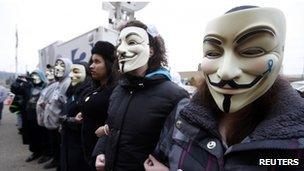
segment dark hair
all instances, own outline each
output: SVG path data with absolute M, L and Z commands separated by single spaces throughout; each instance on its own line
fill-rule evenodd
M 104 59 L 106 68 L 107 78 L 107 82 L 105 86 L 115 86 L 118 78 L 118 65 L 116 64 L 117 58 L 115 54 L 115 46 L 110 43 L 106 41 L 97 41 L 91 51 L 91 54 L 98 54 Z M 96 88 L 101 86 L 99 80 L 92 79 L 93 85 Z M 92 58 L 91 56 L 89 63 L 89 66 L 93 63 Z
M 153 55 L 149 58 L 148 65 L 148 71 L 152 71 L 157 69 L 162 66 L 168 66 L 168 62 L 167 60 L 165 44 L 163 38 L 159 35 L 153 38 L 148 32 L 149 42 L 150 48 L 154 49 L 153 50 Z M 132 26 L 142 28 L 145 30 L 147 30 L 148 26 L 143 23 L 137 20 L 132 20 L 123 25 L 119 28 L 120 31 L 127 27 L 131 27 Z
M 114 61 L 109 58 L 105 58 L 104 56 L 100 56 L 104 59 L 105 63 L 107 78 L 107 82 L 105 86 L 115 86 L 117 82 L 117 80 L 119 76 L 118 72 L 118 68 L 117 59 L 113 53 L 113 55 Z M 101 86 L 100 83 L 100 81 L 92 78 L 92 81 L 93 87 L 97 88 Z M 89 63 L 89 66 L 93 63 L 92 58 L 91 56 Z M 90 77 L 92 77 L 91 74 L 92 73 L 89 73 Z
M 279 77 L 275 82 L 271 88 L 263 95 L 253 102 L 242 109 L 234 113 L 230 114 L 231 118 L 225 121 L 229 122 L 228 126 L 225 131 L 226 135 L 226 140 L 228 145 L 232 145 L 238 143 L 251 133 L 261 121 L 265 119 L 266 115 L 265 114 L 271 113 L 269 107 L 275 103 L 276 103 L 278 87 L 278 82 L 283 78 Z M 206 80 L 205 82 L 204 80 L 198 88 L 198 95 L 204 105 L 209 107 L 219 121 L 227 114 L 221 111 L 216 104 L 207 86 Z

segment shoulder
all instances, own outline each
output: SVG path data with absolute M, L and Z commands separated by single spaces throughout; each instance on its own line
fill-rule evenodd
M 159 94 L 161 96 L 165 96 L 171 99 L 172 100 L 177 100 L 176 104 L 179 100 L 180 100 L 184 98 L 188 98 L 189 96 L 188 92 L 186 90 L 175 83 L 171 81 L 167 80 L 169 81 L 165 81 L 160 84 L 159 83 L 159 88 L 156 90 L 154 91 L 159 92 L 155 94 Z
M 171 113 L 168 117 L 164 126 L 164 130 L 165 129 L 169 130 L 175 128 L 177 120 L 178 122 L 179 120 L 181 111 L 185 106 L 189 104 L 190 100 L 187 98 L 183 98 L 185 99 L 180 100 L 173 110 L 172 111 Z
M 116 96 L 121 94 L 126 91 L 121 85 L 116 85 L 118 86 L 113 87 L 112 91 L 112 95 L 110 96 Z

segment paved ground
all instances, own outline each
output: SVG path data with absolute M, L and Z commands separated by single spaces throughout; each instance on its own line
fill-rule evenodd
M 42 169 L 43 165 L 37 164 L 37 160 L 33 161 L 29 163 L 26 163 L 25 160 L 30 154 L 28 150 L 28 146 L 22 144 L 22 140 L 20 134 L 17 133 L 17 129 L 15 125 L 16 123 L 16 119 L 15 115 L 8 112 L 7 107 L 4 107 L 2 119 L 0 127 L 0 170 L 3 171 L 35 171 L 44 170 L 46 169 Z M 56 169 L 50 169 L 52 170 L 47 170 L 49 171 L 53 171 Z

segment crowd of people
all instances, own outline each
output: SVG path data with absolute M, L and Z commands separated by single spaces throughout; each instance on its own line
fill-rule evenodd
M 107 170 L 124 171 L 155 171 L 182 170 L 186 171 L 207 170 L 239 170 L 284 169 L 285 165 L 278 164 L 264 165 L 260 163 L 260 159 L 295 159 L 293 169 L 303 168 L 304 152 L 304 100 L 279 73 L 282 65 L 286 32 L 284 14 L 278 9 L 253 6 L 239 6 L 208 23 L 203 41 L 203 52 L 202 71 L 204 78 L 198 86 L 198 91 L 190 98 L 187 91 L 172 81 L 168 65 L 164 41 L 156 29 L 136 20 L 130 21 L 121 26 L 116 47 L 109 42 L 99 41 L 94 44 L 89 62 L 72 63 L 68 58 L 58 58 L 52 67 L 51 63 L 46 66 L 46 71 L 36 70 L 26 76 L 19 76 L 11 86 L 11 91 L 16 96 L 10 108 L 12 112 L 19 113 L 22 123 L 20 130 L 24 144 L 28 144 L 32 154 L 24 161 L 29 162 L 38 159 L 38 163 L 45 163 L 44 168 L 56 168 L 63 171 Z

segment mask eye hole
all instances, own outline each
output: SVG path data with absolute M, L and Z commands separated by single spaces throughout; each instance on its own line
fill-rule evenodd
M 209 58 L 210 59 L 215 59 L 220 57 L 221 55 L 222 57 L 222 52 L 217 51 L 213 50 L 210 50 L 205 53 L 205 57 Z
M 136 41 L 132 40 L 131 39 L 128 43 L 128 45 L 132 45 L 130 46 L 138 44 Z
M 242 56 L 251 58 L 252 57 L 258 57 L 263 55 L 267 53 L 266 52 L 263 48 L 257 47 L 250 47 L 252 48 L 248 48 L 246 49 L 241 51 L 240 54 Z

